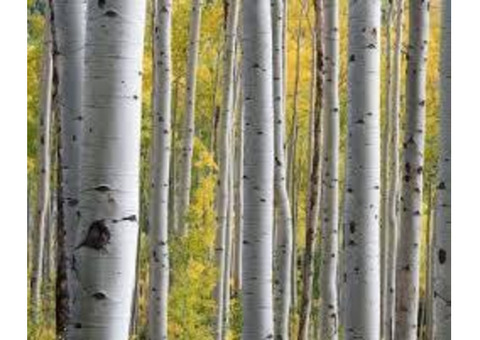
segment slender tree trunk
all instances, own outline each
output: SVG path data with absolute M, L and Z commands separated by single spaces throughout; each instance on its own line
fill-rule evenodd
M 388 205 L 387 211 L 388 215 L 387 240 L 387 248 L 386 255 L 387 259 L 386 272 L 386 289 L 384 297 L 383 318 L 383 336 L 385 340 L 393 340 L 395 324 L 395 302 L 396 270 L 397 239 L 399 220 L 398 222 L 399 186 L 399 131 L 400 109 L 401 76 L 400 78 L 402 50 L 404 0 L 396 0 L 396 8 L 395 27 L 396 35 L 394 45 L 393 65 L 392 76 L 392 98 L 391 111 L 389 112 L 391 124 L 391 140 L 389 146 L 389 151 L 390 157 L 389 164 L 390 172 L 389 176 Z
M 226 267 L 228 266 L 229 254 L 225 251 L 229 245 L 229 240 L 226 236 L 231 234 L 230 230 L 231 226 L 228 219 L 230 188 L 231 137 L 234 103 L 234 79 L 235 53 L 239 3 L 238 0 L 225 0 L 226 21 L 225 44 L 223 83 L 223 95 L 222 110 L 220 116 L 219 151 L 219 158 L 220 174 L 218 182 L 217 219 L 216 252 L 216 260 L 218 272 L 218 279 L 216 289 L 217 315 L 216 314 L 215 336 L 217 340 L 225 339 L 226 334 L 223 334 L 224 327 L 223 325 L 225 317 L 228 311 L 224 309 L 224 301 L 226 298 L 224 290 L 225 286 L 224 280 L 229 278 L 226 275 Z
M 272 0 L 272 7 L 273 66 L 273 87 L 275 131 L 275 184 L 276 198 L 279 215 L 277 234 L 277 241 L 275 261 L 276 263 L 276 278 L 274 282 L 275 314 L 275 334 L 277 338 L 285 340 L 289 338 L 289 319 L 291 299 L 291 288 L 292 234 L 292 216 L 290 202 L 287 190 L 286 175 L 286 161 L 284 149 L 285 145 L 284 131 L 285 131 L 284 87 L 283 70 L 283 26 L 284 16 L 283 0 Z
M 38 164 L 39 170 L 39 179 L 37 199 L 37 210 L 34 237 L 34 245 L 32 269 L 30 283 L 30 314 L 29 316 L 34 324 L 38 322 L 39 313 L 41 305 L 41 290 L 43 281 L 42 272 L 42 262 L 44 257 L 45 245 L 45 238 L 47 218 L 50 196 L 50 141 L 51 137 L 50 133 L 51 115 L 52 77 L 53 73 L 52 50 L 52 44 L 50 19 L 50 8 L 47 6 L 44 34 L 44 43 L 43 50 L 41 92 L 39 126 L 39 160 Z
M 138 231 L 141 93 L 143 48 L 146 2 L 142 0 L 119 0 L 114 3 L 93 0 L 88 2 L 85 53 L 84 93 L 82 102 L 83 122 L 83 137 L 81 142 L 79 200 L 78 211 L 79 221 L 72 261 L 77 287 L 72 297 L 73 309 L 69 339 L 110 340 L 128 340 L 134 286 Z
M 422 221 L 423 166 L 426 96 L 426 66 L 428 41 L 429 9 L 429 3 L 421 0 L 410 0 L 410 30 L 407 73 L 407 93 L 406 97 L 407 115 L 406 129 L 404 138 L 403 179 L 401 202 L 401 231 L 398 243 L 396 285 L 395 339 L 416 340 L 418 323 L 419 277 L 419 256 Z
M 451 338 L 451 167 L 451 134 L 450 130 L 451 122 L 451 0 L 443 0 L 441 69 L 440 70 L 441 82 L 440 93 L 441 101 L 440 124 L 440 138 L 441 148 L 439 160 L 439 174 L 437 192 L 437 203 L 434 234 L 435 235 L 434 248 L 432 260 L 433 266 L 433 332 L 435 340 L 445 340 Z
M 81 130 L 84 117 L 81 110 L 82 80 L 84 64 L 85 20 L 87 0 L 79 0 L 69 1 L 63 0 L 54 0 L 54 4 L 55 59 L 58 73 L 58 109 L 60 134 L 59 139 L 58 161 L 59 165 L 58 215 L 57 224 L 58 222 L 57 239 L 59 240 L 58 251 L 57 278 L 57 336 L 64 337 L 70 317 L 71 307 L 71 302 L 70 298 L 76 281 L 72 277 L 72 255 L 77 222 L 79 174 L 79 148 L 81 137 Z
M 316 97 L 314 117 L 311 121 L 313 124 L 313 143 L 310 148 L 309 184 L 307 196 L 306 239 L 306 245 L 303 266 L 303 287 L 298 339 L 303 340 L 308 339 L 313 287 L 315 241 L 317 233 L 320 201 L 321 185 L 321 116 L 322 114 L 321 101 L 323 90 L 323 45 L 321 40 L 322 10 L 322 0 L 315 0 L 315 7 L 316 57 Z
M 180 234 L 184 235 L 188 228 L 186 220 L 190 202 L 191 180 L 191 174 L 195 128 L 195 107 L 196 85 L 196 76 L 198 60 L 198 54 L 201 22 L 202 0 L 192 0 L 191 21 L 189 43 L 188 54 L 187 77 L 185 106 L 181 160 L 179 183 L 177 197 L 177 221 Z
M 344 223 L 346 243 L 346 300 L 348 304 L 346 312 L 345 340 L 361 339 L 378 340 L 380 336 L 380 245 L 379 224 L 380 200 L 380 54 L 381 4 L 379 0 L 363 1 L 349 0 L 349 81 L 348 136 L 346 176 L 345 218 Z
M 150 227 L 150 272 L 149 321 L 150 339 L 167 339 L 169 268 L 168 229 L 170 166 L 171 140 L 171 35 L 172 0 L 157 0 L 155 4 L 154 11 L 155 15 L 153 40 L 154 44 L 154 80 L 153 103 L 153 153 L 151 171 L 151 207 L 150 216 L 151 220 Z
M 169 197 L 169 212 L 168 216 L 169 220 L 169 227 L 170 225 L 169 233 L 177 234 L 178 230 L 178 225 L 176 219 L 176 195 L 177 181 L 177 170 L 178 168 L 176 163 L 177 157 L 177 150 L 176 146 L 177 144 L 178 126 L 177 121 L 178 113 L 177 109 L 178 105 L 178 89 L 179 83 L 176 79 L 173 87 L 172 104 L 171 131 L 171 146 L 172 152 L 170 153 L 171 157 L 170 164 L 170 174 Z
M 393 11 L 394 7 L 393 0 L 389 0 L 386 5 L 385 31 L 386 31 L 385 57 L 386 68 L 384 74 L 384 82 L 382 86 L 385 87 L 384 108 L 384 124 L 381 142 L 381 213 L 380 221 L 381 235 L 381 314 L 382 321 L 381 324 L 381 337 L 384 338 L 385 330 L 385 324 L 384 320 L 387 308 L 388 290 L 388 276 L 387 272 L 388 264 L 388 238 L 391 231 L 388 221 L 388 200 L 390 169 L 390 145 L 391 126 L 392 94 L 392 32 Z
M 243 40 L 244 58 L 243 66 L 245 113 L 244 122 L 245 132 L 243 180 L 244 192 L 243 247 L 242 258 L 243 270 L 242 290 L 243 310 L 243 319 L 242 340 L 273 338 L 272 256 L 272 249 L 274 182 L 274 145 L 272 63 L 271 9 L 269 0 L 246 0 L 243 4 Z
M 320 330 L 321 339 L 338 340 L 338 329 L 339 323 L 338 312 L 337 289 L 338 243 L 338 225 L 339 209 L 338 202 L 340 121 L 338 87 L 339 79 L 339 33 L 338 0 L 324 0 L 324 16 L 322 32 L 325 46 L 324 59 L 325 74 L 324 79 L 324 128 L 323 183 L 324 211 L 322 223 L 322 240 L 321 251 L 320 284 L 321 311 L 320 318 L 321 325 Z

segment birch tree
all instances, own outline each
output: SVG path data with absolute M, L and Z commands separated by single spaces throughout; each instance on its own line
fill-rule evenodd
M 245 131 L 243 180 L 244 192 L 243 246 L 242 259 L 243 270 L 242 291 L 243 321 L 242 336 L 243 340 L 273 338 L 272 256 L 273 209 L 274 189 L 274 141 L 273 110 L 271 8 L 269 0 L 246 0 L 243 4 L 243 48 L 244 52 L 243 67 L 245 113 L 244 120 Z
M 149 321 L 150 339 L 167 339 L 169 270 L 168 227 L 171 144 L 171 67 L 171 32 L 172 0 L 156 0 L 154 6 L 154 30 L 153 37 L 154 49 L 153 68 L 154 72 L 153 107 L 153 146 L 151 183 L 150 242 L 150 274 Z
M 338 203 L 339 140 L 340 134 L 339 99 L 338 93 L 339 67 L 339 33 L 338 0 L 323 0 L 324 16 L 322 33 L 324 44 L 323 64 L 325 69 L 323 94 L 324 98 L 324 123 L 323 184 L 324 210 L 322 224 L 321 260 L 320 275 L 320 296 L 321 300 L 320 333 L 321 339 L 334 340 L 338 338 L 338 325 L 339 327 L 337 292 L 338 235 Z
M 394 336 L 395 289 L 397 238 L 399 221 L 397 212 L 399 188 L 399 134 L 400 106 L 401 102 L 400 98 L 401 80 L 400 76 L 402 51 L 403 25 L 404 0 L 396 0 L 395 32 L 396 32 L 394 47 L 392 77 L 392 104 L 390 113 L 391 129 L 391 140 L 389 146 L 390 161 L 389 168 L 389 184 L 387 208 L 388 220 L 387 247 L 387 251 L 385 255 L 387 257 L 386 272 L 386 287 L 383 311 L 383 335 L 385 340 L 392 340 Z
M 380 0 L 363 1 L 349 0 L 349 64 L 348 87 L 349 98 L 348 109 L 348 131 L 346 177 L 345 216 L 344 222 L 346 249 L 346 299 L 348 303 L 345 319 L 345 340 L 359 339 L 379 340 L 380 335 L 380 266 L 379 212 L 380 204 L 380 133 L 379 120 L 380 98 L 380 54 L 381 4 Z
M 440 112 L 440 143 L 439 170 L 437 192 L 437 202 L 434 235 L 435 235 L 433 257 L 432 255 L 433 271 L 433 325 L 434 339 L 446 340 L 451 338 L 451 134 L 450 130 L 451 122 L 451 0 L 444 0 L 442 14 L 442 41 L 440 77 L 441 81 L 440 90 L 441 105 Z
M 70 315 L 71 305 L 71 294 L 75 280 L 72 279 L 72 256 L 77 218 L 76 211 L 78 207 L 79 163 L 79 149 L 83 116 L 81 112 L 82 80 L 84 55 L 86 0 L 77 0 L 71 1 L 58 0 L 53 1 L 54 7 L 55 47 L 57 52 L 55 58 L 58 75 L 58 92 L 60 135 L 60 150 L 58 159 L 60 175 L 59 186 L 59 238 L 63 238 L 58 249 L 57 280 L 57 333 L 65 332 Z
M 410 24 L 407 71 L 406 106 L 406 128 L 404 138 L 403 172 L 401 200 L 401 230 L 399 234 L 396 272 L 396 288 L 395 339 L 414 340 L 417 336 L 418 320 L 419 276 L 420 257 L 419 246 L 422 227 L 423 165 L 426 101 L 426 66 L 429 34 L 429 2 L 417 0 L 410 0 L 409 7 L 409 20 Z
M 218 277 L 216 290 L 217 310 L 215 332 L 216 340 L 224 339 L 226 335 L 223 332 L 224 317 L 228 312 L 225 308 L 224 300 L 227 299 L 225 292 L 225 280 L 230 279 L 225 274 L 229 259 L 229 255 L 226 250 L 229 246 L 230 238 L 226 236 L 231 234 L 230 230 L 231 224 L 228 218 L 230 194 L 231 160 L 232 150 L 231 146 L 233 113 L 234 103 L 234 88 L 233 84 L 234 78 L 235 54 L 237 26 L 238 20 L 238 0 L 225 0 L 226 21 L 224 65 L 223 72 L 223 93 L 222 110 L 220 116 L 219 151 L 219 161 L 220 171 L 218 183 L 217 217 L 216 254 L 216 260 L 218 272 Z
M 50 195 L 50 142 L 51 138 L 50 134 L 51 114 L 52 78 L 53 73 L 52 52 L 52 44 L 50 18 L 50 8 L 47 6 L 45 17 L 44 39 L 43 48 L 41 86 L 40 110 L 39 121 L 38 181 L 37 208 L 34 234 L 34 244 L 32 269 L 30 281 L 30 317 L 33 323 L 37 323 L 40 307 L 40 299 L 42 284 L 42 263 L 44 256 L 46 227 Z
M 287 189 L 285 155 L 284 149 L 285 145 L 284 136 L 285 127 L 284 92 L 284 82 L 283 73 L 284 69 L 282 48 L 283 44 L 284 8 L 284 0 L 274 0 L 272 3 L 272 22 L 273 76 L 274 117 L 275 123 L 274 127 L 275 165 L 275 172 L 274 176 L 276 197 L 276 201 L 278 206 L 279 218 L 277 233 L 277 240 L 275 261 L 276 263 L 276 278 L 274 282 L 275 304 L 275 334 L 278 339 L 289 339 L 289 318 L 291 298 L 291 288 L 292 234 L 292 218 L 290 202 Z
M 195 107 L 196 85 L 196 76 L 198 60 L 198 53 L 200 36 L 201 20 L 201 15 L 203 0 L 192 0 L 188 53 L 186 87 L 185 110 L 184 116 L 183 129 L 180 172 L 178 186 L 176 210 L 177 210 L 177 217 L 175 220 L 178 225 L 174 228 L 184 235 L 187 230 L 186 217 L 190 203 L 191 175 L 194 137 L 195 133 Z
M 79 204 L 77 214 L 79 221 L 72 261 L 77 282 L 73 297 L 73 310 L 69 333 L 69 339 L 128 340 L 131 308 L 133 299 L 138 233 L 140 136 L 142 65 L 146 2 L 142 0 L 95 1 L 91 0 L 88 4 L 86 30 L 84 88 L 82 103 L 83 123 L 80 162 Z

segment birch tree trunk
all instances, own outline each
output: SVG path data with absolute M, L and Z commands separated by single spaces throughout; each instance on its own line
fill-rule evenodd
M 401 204 L 401 230 L 399 234 L 397 260 L 395 330 L 395 339 L 416 340 L 418 323 L 419 273 L 419 245 L 422 227 L 423 166 L 426 96 L 426 67 L 429 32 L 429 2 L 418 0 L 410 0 L 409 9 L 410 34 L 409 39 L 406 98 L 407 114 L 407 120 L 404 141 L 403 174 Z
M 83 65 L 84 59 L 86 0 L 57 0 L 53 2 L 54 6 L 55 46 L 57 51 L 55 58 L 58 69 L 58 93 L 60 134 L 58 162 L 59 166 L 60 187 L 59 194 L 58 236 L 64 239 L 59 246 L 63 249 L 58 249 L 57 280 L 57 332 L 65 332 L 71 311 L 71 296 L 75 280 L 72 279 L 72 257 L 77 219 L 79 175 L 79 150 L 83 117 L 81 110 L 82 88 Z
M 216 261 L 218 273 L 218 279 L 216 289 L 217 312 L 216 316 L 215 335 L 217 340 L 224 339 L 226 335 L 223 331 L 224 314 L 229 313 L 224 308 L 224 301 L 226 297 L 224 293 L 225 284 L 224 280 L 229 278 L 225 274 L 229 259 L 226 249 L 229 241 L 226 236 L 231 234 L 230 230 L 231 226 L 228 219 L 230 189 L 231 151 L 232 123 L 233 119 L 234 99 L 234 88 L 233 84 L 234 78 L 235 54 L 236 40 L 238 17 L 238 0 L 225 0 L 225 6 L 226 16 L 225 49 L 223 73 L 223 91 L 222 110 L 220 116 L 219 151 L 219 161 L 220 171 L 218 183 L 217 218 L 216 251 Z
M 200 36 L 202 0 L 192 0 L 191 21 L 188 54 L 187 77 L 185 106 L 182 147 L 181 154 L 180 176 L 179 177 L 177 199 L 177 214 L 176 223 L 178 223 L 178 230 L 181 235 L 185 234 L 188 228 L 186 220 L 190 202 L 191 174 L 195 128 L 195 107 L 196 85 L 196 76 L 198 60 L 198 53 Z
M 243 180 L 244 192 L 243 247 L 243 279 L 242 285 L 243 321 L 242 336 L 244 340 L 273 338 L 272 256 L 273 213 L 274 185 L 274 142 L 273 107 L 271 9 L 269 0 L 246 0 L 243 4 L 243 42 L 244 56 L 243 67 L 245 114 L 244 120 L 245 132 Z
M 140 132 L 142 65 L 146 2 L 142 0 L 88 1 L 85 53 L 84 93 L 82 103 L 83 125 L 80 160 L 80 177 L 78 215 L 79 221 L 72 261 L 77 282 L 73 297 L 73 310 L 69 339 L 109 340 L 128 340 L 130 319 L 134 288 L 138 230 L 139 194 Z
M 339 33 L 338 0 L 323 0 L 324 12 L 323 28 L 322 32 L 325 50 L 323 63 L 325 68 L 324 83 L 324 126 L 323 183 L 324 211 L 322 225 L 322 233 L 320 279 L 320 295 L 321 303 L 320 324 L 320 336 L 322 340 L 338 340 L 338 328 L 339 324 L 338 311 L 337 286 L 338 242 L 339 203 L 338 198 L 339 147 L 340 129 L 339 102 L 338 90 L 339 76 Z
M 395 310 L 396 260 L 397 248 L 398 220 L 399 176 L 399 130 L 400 110 L 401 98 L 400 100 L 401 79 L 400 75 L 401 69 L 403 26 L 404 0 L 396 0 L 396 10 L 395 27 L 396 35 L 394 45 L 393 65 L 392 76 L 392 104 L 390 113 L 391 129 L 391 140 L 389 146 L 390 159 L 389 164 L 390 172 L 389 176 L 388 205 L 387 211 L 388 215 L 387 251 L 386 252 L 387 261 L 386 268 L 386 287 L 383 311 L 383 338 L 386 340 L 393 340 L 395 324 L 394 320 Z
M 380 251 L 379 224 L 380 202 L 380 125 L 379 117 L 380 103 L 380 56 L 381 4 L 379 0 L 361 1 L 349 0 L 349 73 L 348 86 L 349 90 L 348 131 L 346 176 L 345 217 L 344 223 L 346 243 L 346 300 L 349 304 L 346 311 L 345 340 L 361 339 L 378 340 L 380 336 Z
M 150 339 L 167 339 L 169 271 L 168 226 L 171 143 L 171 63 L 171 32 L 172 0 L 156 0 L 154 10 L 155 15 L 153 40 L 154 46 L 154 68 L 153 113 L 152 121 L 153 125 L 153 146 L 151 184 L 150 238 L 150 270 L 149 323 Z
M 34 245 L 32 269 L 30 281 L 30 314 L 29 316 L 34 324 L 38 322 L 39 311 L 41 306 L 40 298 L 42 285 L 42 262 L 44 257 L 45 245 L 45 237 L 47 218 L 50 196 L 50 142 L 51 106 L 52 84 L 53 65 L 52 60 L 52 44 L 50 18 L 50 10 L 48 5 L 45 16 L 44 41 L 42 67 L 42 72 L 39 126 L 39 150 L 38 154 L 39 162 L 39 179 L 37 199 L 37 210 L 34 237 Z
M 435 235 L 434 250 L 432 258 L 433 268 L 433 331 L 435 340 L 446 340 L 451 338 L 451 167 L 451 134 L 450 130 L 451 122 L 451 0 L 443 0 L 441 67 L 440 71 L 441 81 L 440 93 L 441 101 L 440 124 L 440 137 L 441 149 L 439 159 L 439 174 L 437 192 L 437 203 L 434 234 Z
M 318 225 L 321 185 L 321 114 L 322 116 L 321 100 L 323 92 L 323 45 L 321 40 L 322 14 L 322 0 L 314 0 L 315 7 L 316 57 L 316 97 L 314 117 L 311 121 L 313 124 L 313 140 L 310 149 L 309 184 L 307 195 L 306 238 L 306 245 L 303 266 L 303 287 L 298 339 L 301 340 L 307 340 L 309 328 L 312 299 L 313 286 L 314 264 L 313 258 Z
M 286 162 L 284 149 L 285 145 L 284 134 L 285 133 L 284 82 L 283 73 L 284 69 L 282 48 L 283 44 L 284 0 L 272 0 L 273 73 L 274 120 L 275 120 L 274 130 L 275 148 L 275 187 L 279 216 L 277 232 L 277 240 L 275 261 L 276 263 L 276 280 L 274 281 L 275 317 L 275 334 L 276 338 L 285 340 L 289 338 L 289 318 L 291 298 L 291 289 L 292 233 L 292 218 L 290 202 L 287 190 L 286 173 Z

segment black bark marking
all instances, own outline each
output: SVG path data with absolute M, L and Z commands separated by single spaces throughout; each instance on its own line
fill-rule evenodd
M 438 254 L 439 263 L 442 264 L 444 264 L 446 262 L 447 258 L 447 254 L 445 250 L 443 249 L 439 249 Z
M 102 9 L 104 9 L 106 4 L 106 0 L 98 0 L 98 7 Z
M 437 188 L 437 189 L 441 190 L 445 190 L 446 188 L 446 186 L 444 182 L 440 182 Z
M 350 55 L 349 60 L 349 62 L 354 62 L 355 60 L 355 54 L 351 54 L 353 55 Z
M 78 205 L 79 201 L 77 199 L 69 198 L 71 199 L 67 199 L 67 203 L 69 207 L 73 207 L 77 205 Z
M 365 124 L 365 122 L 363 118 L 359 119 L 354 123 L 359 124 Z
M 80 323 L 75 323 L 74 326 L 74 328 L 78 329 L 82 328 L 82 324 Z
M 95 220 L 90 226 L 84 241 L 79 244 L 76 248 L 77 249 L 84 246 L 92 249 L 99 250 L 105 250 L 106 245 L 110 242 L 111 234 L 109 228 L 105 224 L 104 220 Z
M 98 300 L 103 300 L 107 298 L 106 294 L 102 292 L 97 292 L 93 294 L 92 293 L 92 297 Z
M 100 192 L 106 192 L 111 191 L 111 188 L 107 185 L 100 185 L 96 187 L 95 186 L 94 190 Z
M 114 218 L 113 223 L 117 223 L 122 221 L 126 221 L 135 222 L 137 221 L 137 218 L 135 214 L 125 217 L 121 218 L 122 219 L 116 220 Z
M 114 18 L 118 16 L 118 13 L 116 11 L 112 10 L 107 10 L 104 14 L 105 16 L 110 18 Z
M 352 233 L 355 233 L 356 227 L 356 225 L 354 221 L 352 221 L 349 223 L 350 233 L 354 234 Z

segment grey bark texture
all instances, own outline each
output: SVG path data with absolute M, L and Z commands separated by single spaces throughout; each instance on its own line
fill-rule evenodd
M 153 79 L 154 88 L 153 93 L 153 151 L 151 169 L 151 205 L 149 231 L 150 250 L 149 315 L 149 323 L 150 339 L 154 340 L 167 339 L 168 335 L 168 300 L 169 278 L 169 250 L 168 246 L 170 165 L 172 128 L 171 99 L 172 90 L 171 85 L 172 72 L 171 57 L 171 36 L 172 0 L 156 0 L 154 6 L 154 24 L 153 39 L 154 49 L 153 68 L 154 72 Z
M 272 43 L 271 8 L 269 0 L 245 0 L 243 4 L 243 47 L 244 51 L 243 68 L 245 113 L 244 122 L 245 127 L 243 181 L 244 193 L 243 242 L 243 273 L 242 292 L 243 316 L 242 339 L 247 340 L 273 338 L 274 325 L 273 319 L 272 272 L 272 253 L 274 181 L 274 142 L 272 70 Z
M 433 340 L 444 340 L 451 339 L 451 214 L 451 90 L 451 0 L 443 0 L 442 25 L 440 84 L 440 98 L 441 102 L 440 115 L 440 143 L 439 168 L 437 192 L 437 202 L 434 233 L 434 249 L 432 258 L 433 270 Z
M 348 87 L 349 94 L 345 208 L 344 224 L 346 248 L 346 293 L 345 340 L 359 339 L 378 340 L 380 336 L 380 235 L 379 225 L 380 203 L 380 64 L 381 45 L 380 41 L 381 19 L 381 2 L 377 0 L 361 1 L 349 0 L 349 64 Z
M 409 7 L 409 41 L 407 70 L 406 107 L 406 126 L 403 145 L 404 151 L 402 168 L 401 218 L 397 253 L 396 278 L 395 339 L 413 340 L 417 338 L 419 294 L 420 244 L 422 225 L 422 214 L 423 180 L 426 103 L 426 72 L 429 31 L 429 2 L 420 0 L 410 0 Z

